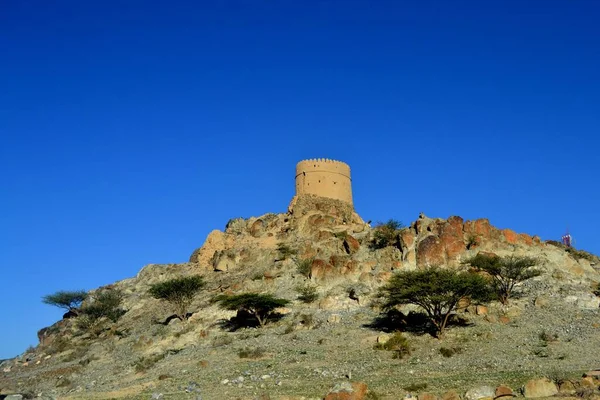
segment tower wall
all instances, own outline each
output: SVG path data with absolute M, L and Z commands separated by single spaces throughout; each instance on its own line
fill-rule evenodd
M 299 162 L 296 167 L 296 175 L 295 179 L 296 191 L 296 195 L 309 194 L 341 200 L 353 204 L 352 195 L 350 168 L 347 164 L 339 161 L 324 159 L 310 159 Z

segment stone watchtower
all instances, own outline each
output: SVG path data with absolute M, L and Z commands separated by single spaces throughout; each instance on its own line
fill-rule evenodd
M 350 172 L 350 167 L 345 163 L 338 161 L 326 159 L 310 159 L 301 161 L 297 164 L 295 180 L 296 196 L 306 194 L 310 194 L 340 200 L 353 205 Z

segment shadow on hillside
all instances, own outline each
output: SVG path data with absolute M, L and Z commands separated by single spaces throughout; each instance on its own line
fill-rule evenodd
M 219 320 L 216 325 L 222 329 L 230 332 L 234 332 L 239 329 L 246 328 L 260 328 L 260 325 L 258 321 L 255 316 L 245 311 L 238 311 L 237 315 L 227 320 Z M 278 313 L 274 313 L 269 316 L 268 323 L 278 322 L 285 315 Z
M 435 338 L 436 331 L 433 324 L 425 313 L 411 311 L 406 315 L 397 310 L 389 310 L 375 318 L 369 325 L 368 323 L 362 326 L 376 331 L 391 332 L 401 331 L 402 332 L 408 332 L 419 335 L 429 334 Z M 455 326 L 466 326 L 471 325 L 468 321 L 454 314 L 451 317 L 448 323 L 447 328 Z

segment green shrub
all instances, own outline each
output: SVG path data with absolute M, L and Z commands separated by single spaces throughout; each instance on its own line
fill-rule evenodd
M 296 251 L 293 249 L 288 245 L 283 242 L 279 242 L 277 246 L 277 250 L 279 254 L 281 260 L 284 260 L 296 254 Z
M 449 320 L 450 315 L 454 312 L 460 299 L 467 298 L 480 301 L 489 301 L 490 293 L 487 281 L 482 277 L 473 273 L 461 273 L 457 271 L 433 267 L 424 270 L 408 271 L 401 271 L 392 276 L 386 286 L 380 290 L 384 298 L 384 308 L 390 310 L 399 305 L 408 304 L 413 304 L 422 308 L 434 326 L 434 334 L 438 337 L 442 336 Z
M 318 295 L 316 286 L 311 284 L 307 284 L 296 287 L 296 291 L 298 292 L 298 299 L 305 303 L 311 303 L 317 300 L 319 296 Z
M 502 304 L 508 304 L 509 299 L 516 284 L 526 280 L 540 275 L 542 271 L 535 269 L 530 269 L 539 263 L 537 259 L 530 257 L 515 256 L 499 257 L 495 255 L 482 254 L 481 253 L 463 263 L 469 264 L 473 267 L 488 274 L 492 277 L 492 286 Z
M 175 315 L 182 321 L 187 319 L 188 315 L 187 311 L 192 302 L 194 297 L 205 285 L 204 279 L 198 275 L 176 278 L 155 284 L 150 287 L 149 293 L 155 298 L 165 300 L 172 304 L 175 309 Z
M 258 359 L 263 357 L 267 353 L 266 352 L 263 348 L 257 347 L 245 347 L 247 348 L 240 349 L 237 354 L 238 354 L 239 358 L 246 359 Z
M 374 228 L 373 238 L 372 239 L 369 246 L 372 250 L 381 249 L 390 246 L 400 248 L 400 230 L 404 227 L 401 222 L 393 219 L 391 219 L 384 223 L 378 222 Z
M 423 390 L 427 388 L 428 386 L 428 384 L 424 382 L 422 383 L 414 383 L 409 385 L 405 387 L 403 387 L 404 390 L 408 392 L 418 392 Z
M 123 300 L 123 295 L 121 290 L 114 288 L 105 288 L 93 294 L 88 304 L 84 305 L 81 310 L 83 315 L 93 321 L 95 321 L 103 317 L 107 318 L 113 322 L 115 322 L 126 312 L 120 307 Z
M 600 297 L 600 283 L 597 283 L 594 288 L 593 290 L 593 294 L 595 294 L 595 295 Z
M 62 308 L 77 315 L 79 312 L 79 308 L 84 300 L 87 298 L 87 292 L 82 290 L 77 291 L 59 291 L 53 294 L 47 295 L 42 298 L 42 302 L 46 304 L 52 305 L 57 307 Z
M 135 361 L 134 364 L 135 372 L 139 373 L 147 371 L 151 368 L 158 362 L 164 358 L 166 354 L 163 353 L 152 356 L 147 357 L 143 357 Z
M 250 314 L 258 321 L 261 327 L 265 325 L 273 315 L 275 309 L 287 305 L 289 301 L 281 298 L 277 298 L 270 294 L 244 293 L 245 294 L 233 295 L 221 295 L 214 298 L 213 301 L 219 303 L 220 307 L 227 310 L 231 310 Z
M 212 346 L 216 348 L 217 347 L 221 347 L 226 346 L 232 343 L 233 343 L 233 337 L 229 335 L 223 335 L 221 336 L 217 336 L 213 338 L 212 342 Z
M 458 347 L 441 347 L 439 350 L 440 354 L 444 357 L 448 358 L 454 356 L 452 355 L 458 354 L 462 352 L 462 348 Z
M 403 358 L 411 353 L 410 344 L 407 338 L 400 332 L 396 332 L 391 338 L 384 343 L 378 343 L 375 345 L 375 349 L 380 350 L 394 351 L 394 358 L 402 359 Z
M 297 269 L 298 273 L 302 275 L 307 278 L 311 278 L 310 277 L 313 261 L 314 262 L 315 257 L 310 257 L 312 258 L 307 258 L 302 260 L 296 261 Z
M 598 260 L 598 257 L 586 251 L 582 250 L 578 250 L 572 247 L 566 247 L 566 251 L 570 254 L 577 260 L 583 259 L 587 260 L 591 262 L 594 262 Z
M 538 335 L 538 336 L 541 342 L 545 343 L 552 342 L 556 342 L 558 339 L 558 334 L 554 333 L 550 333 L 544 330 Z

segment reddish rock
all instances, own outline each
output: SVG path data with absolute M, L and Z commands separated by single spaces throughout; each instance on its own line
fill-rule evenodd
M 533 239 L 530 235 L 523 233 L 521 234 L 519 234 L 520 241 L 525 244 L 529 246 L 533 245 Z
M 460 396 L 455 390 L 451 390 L 445 393 L 444 393 L 441 399 L 444 400 L 461 400 Z
M 476 314 L 479 315 L 484 315 L 488 314 L 488 309 L 486 306 L 482 305 L 477 305 L 475 311 Z
M 430 235 L 419 242 L 417 246 L 417 267 L 439 266 L 444 265 L 446 261 L 444 245 L 435 235 Z
M 471 236 L 475 236 L 478 242 L 478 246 L 485 246 L 485 245 L 500 239 L 501 233 L 498 229 L 494 227 L 490 224 L 488 219 L 477 219 L 477 220 L 465 222 L 464 227 L 464 231 L 467 237 Z
M 500 323 L 505 324 L 506 324 L 510 323 L 511 319 L 505 316 L 500 316 L 502 317 L 498 317 L 500 318 L 498 319 Z
M 358 240 L 352 236 L 348 235 L 347 235 L 344 240 L 343 244 L 345 249 L 348 254 L 353 254 L 359 250 L 360 248 L 360 244 Z
M 402 249 L 406 248 L 407 249 L 412 247 L 415 241 L 415 235 L 413 231 L 411 230 L 402 230 L 400 234 L 400 238 Z
M 367 390 L 367 384 L 360 382 L 345 382 L 336 385 L 331 390 L 325 397 L 324 400 L 364 400 L 366 396 Z
M 329 264 L 331 264 L 336 270 L 341 271 L 342 268 L 348 263 L 349 259 L 347 256 L 336 255 L 332 255 L 329 259 Z
M 518 242 L 519 235 L 515 232 L 509 229 L 505 229 L 503 230 L 502 231 L 502 235 L 503 234 L 507 242 L 511 244 L 517 244 Z
M 434 394 L 427 392 L 423 392 L 425 393 L 421 393 L 417 396 L 417 400 L 437 400 L 437 396 L 434 395 Z
M 311 266 L 310 276 L 308 276 L 312 279 L 322 279 L 333 274 L 334 267 L 330 264 L 323 260 L 319 259 L 314 259 Z
M 495 390 L 495 399 L 502 397 L 510 396 L 511 397 L 515 396 L 512 389 L 509 387 L 505 385 L 499 385 Z
M 443 227 L 440 235 L 440 239 L 444 247 L 447 258 L 453 260 L 467 249 L 464 241 L 463 226 L 463 219 L 457 216 L 453 216 L 448 219 Z

